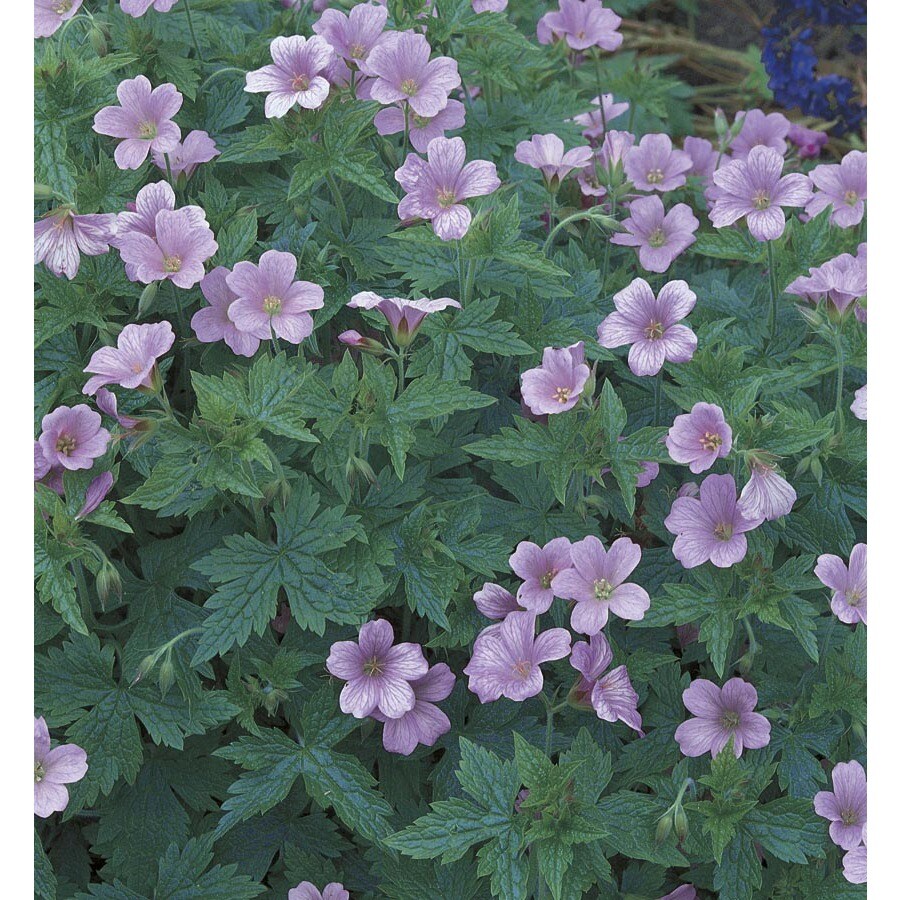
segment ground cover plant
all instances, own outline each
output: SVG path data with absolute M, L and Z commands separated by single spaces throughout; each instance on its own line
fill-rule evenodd
M 866 169 L 860 65 L 813 74 L 803 4 L 782 2 L 761 38 L 757 7 L 740 48 L 704 41 L 703 22 L 740 4 L 509 0 L 389 0 L 388 4 L 284 0 L 35 0 L 35 893 L 42 898 L 373 898 L 846 899 L 866 895 Z M 820 3 L 814 25 L 865 45 L 861 4 Z M 791 65 L 808 73 L 804 95 L 785 99 Z

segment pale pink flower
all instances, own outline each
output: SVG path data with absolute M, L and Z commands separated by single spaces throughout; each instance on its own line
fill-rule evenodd
M 200 164 L 208 162 L 220 154 L 215 143 L 205 130 L 193 130 L 185 137 L 183 142 L 179 142 L 168 153 L 168 168 L 175 177 L 183 176 L 184 180 L 190 179 L 196 171 Z M 167 172 L 166 155 L 158 150 L 152 150 L 153 163 L 163 172 Z
M 522 399 L 532 413 L 540 415 L 561 413 L 572 409 L 577 403 L 590 375 L 590 370 L 584 361 L 583 341 L 565 348 L 544 348 L 541 366 L 525 371 L 521 376 L 521 389 Z
M 238 299 L 237 294 L 229 288 L 226 280 L 231 270 L 220 266 L 210 271 L 200 283 L 201 290 L 209 305 L 196 312 L 191 319 L 191 326 L 200 342 L 209 343 L 224 340 L 228 347 L 236 354 L 251 358 L 259 348 L 260 337 L 240 331 L 229 317 L 228 312 L 233 302 Z
M 164 321 L 154 324 L 127 324 L 118 335 L 116 347 L 102 347 L 94 352 L 88 365 L 83 371 L 94 374 L 83 387 L 83 394 L 92 395 L 100 388 L 108 384 L 116 384 L 129 389 L 142 388 L 153 389 L 156 372 L 156 360 L 172 347 L 175 337 L 170 322 Z
M 570 553 L 571 543 L 568 538 L 560 537 L 549 541 L 543 548 L 529 541 L 521 541 L 509 560 L 510 569 L 524 582 L 518 589 L 516 600 L 521 607 L 532 610 L 540 614 L 546 612 L 550 607 L 554 598 L 554 593 L 551 584 L 555 576 L 572 565 Z
M 43 262 L 52 273 L 58 277 L 64 275 L 71 281 L 77 273 L 80 265 L 80 254 L 95 256 L 107 253 L 116 233 L 116 214 L 77 215 L 70 207 L 62 207 L 51 211 L 34 223 L 34 263 Z
M 282 118 L 296 105 L 304 109 L 317 109 L 324 103 L 329 93 L 330 86 L 324 72 L 334 59 L 334 51 L 324 38 L 317 35 L 308 39 L 302 36 L 277 36 L 270 45 L 270 53 L 273 63 L 247 73 L 245 92 L 266 93 L 265 114 L 268 118 Z

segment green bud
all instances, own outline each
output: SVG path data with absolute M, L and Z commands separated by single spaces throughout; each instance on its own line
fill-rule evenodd
M 158 679 L 158 684 L 163 697 L 165 696 L 174 683 L 175 677 L 175 672 L 174 665 L 171 658 L 171 651 L 167 652 L 159 670 Z
M 159 284 L 158 282 L 150 282 L 143 290 L 140 296 L 138 306 L 138 318 L 141 318 L 148 313 L 157 296 Z
M 106 57 L 108 50 L 108 46 L 106 28 L 95 22 L 89 33 L 89 39 L 92 47 L 99 57 Z
M 35 182 L 34 187 L 34 198 L 40 200 L 48 200 L 54 198 L 54 191 L 50 186 L 40 183 Z
M 679 842 L 683 842 L 688 837 L 689 828 L 687 816 L 683 807 L 679 804 L 675 811 L 674 820 L 674 824 L 675 832 Z
M 728 122 L 724 112 L 721 108 L 717 108 L 714 115 L 714 124 L 716 133 L 720 140 L 724 138 L 728 132 Z
M 158 657 L 158 653 L 150 653 L 142 660 L 132 681 L 130 686 L 134 686 L 150 673 L 153 669 L 156 663 Z
M 660 845 L 666 841 L 672 830 L 674 822 L 671 808 L 659 821 L 656 830 L 656 844 Z
M 95 583 L 101 603 L 101 607 L 105 609 L 106 604 L 111 594 L 115 594 L 117 599 L 121 599 L 122 593 L 122 583 L 121 578 L 118 572 L 108 559 L 104 559 L 99 572 L 96 575 Z

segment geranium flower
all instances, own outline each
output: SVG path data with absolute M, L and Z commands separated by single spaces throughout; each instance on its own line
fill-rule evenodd
M 178 142 L 168 153 L 168 167 L 175 178 L 183 175 L 184 180 L 190 179 L 200 164 L 208 162 L 220 154 L 215 143 L 205 130 L 193 130 L 185 138 L 183 142 Z M 166 156 L 158 150 L 152 150 L 153 163 L 163 172 L 167 172 Z
M 559 10 L 546 13 L 537 23 L 537 39 L 542 44 L 548 44 L 557 39 L 564 39 L 573 50 L 583 50 L 595 46 L 607 51 L 613 51 L 619 48 L 623 41 L 623 36 L 617 30 L 622 20 L 616 13 L 603 7 L 601 0 L 559 0 Z
M 732 448 L 732 430 L 725 420 L 723 410 L 715 404 L 699 402 L 692 407 L 690 413 L 677 416 L 668 432 L 665 442 L 671 458 L 677 463 L 688 464 L 692 473 L 698 474 L 712 467 L 718 459 L 726 457 Z
M 443 137 L 446 132 L 463 127 L 465 123 L 465 105 L 457 100 L 449 99 L 446 106 L 433 117 L 423 117 L 414 112 L 409 113 L 407 122 L 402 109 L 396 106 L 389 106 L 379 111 L 374 118 L 374 123 L 379 134 L 389 135 L 403 132 L 408 125 L 410 142 L 416 151 L 422 153 L 427 152 L 428 144 L 435 138 Z
M 102 347 L 94 352 L 85 371 L 94 375 L 84 386 L 83 393 L 92 395 L 100 388 L 108 384 L 117 384 L 128 389 L 142 388 L 153 389 L 156 372 L 156 360 L 173 346 L 175 335 L 168 320 L 153 324 L 127 324 L 118 335 L 117 347 Z
M 180 128 L 171 119 L 181 109 L 183 97 L 173 84 L 165 83 L 153 89 L 149 80 L 143 74 L 131 79 L 123 80 L 116 89 L 120 105 L 103 107 L 94 117 L 93 130 L 98 133 L 121 139 L 114 152 L 115 161 L 120 169 L 138 169 L 152 150 L 164 153 L 174 150 L 181 138 Z
M 854 395 L 855 398 L 850 407 L 852 413 L 859 419 L 865 421 L 867 420 L 867 385 L 864 385 L 856 391 Z
M 819 556 L 813 573 L 824 585 L 832 590 L 831 608 L 840 621 L 849 624 L 860 622 L 867 624 L 867 544 L 859 543 L 854 546 L 851 552 L 848 565 L 835 555 L 825 554 Z
M 44 718 L 34 718 L 34 814 L 42 818 L 47 818 L 55 812 L 63 811 L 68 804 L 69 794 L 65 785 L 79 781 L 84 777 L 88 769 L 86 752 L 75 744 L 61 745 L 51 749 L 49 731 Z
M 200 342 L 209 343 L 224 340 L 227 346 L 236 354 L 251 358 L 259 348 L 260 338 L 239 330 L 228 314 L 232 304 L 239 296 L 227 285 L 227 276 L 231 274 L 229 269 L 219 266 L 210 271 L 200 283 L 201 290 L 209 305 L 196 312 L 191 319 L 191 326 Z
M 629 216 L 620 223 L 625 230 L 611 236 L 610 241 L 615 245 L 637 247 L 639 264 L 648 271 L 658 273 L 666 272 L 676 257 L 697 240 L 694 235 L 700 223 L 686 203 L 676 204 L 667 214 L 659 196 L 655 195 L 633 199 L 628 206 Z
M 389 13 L 386 7 L 368 3 L 360 3 L 352 8 L 348 14 L 332 9 L 326 9 L 312 27 L 314 32 L 324 38 L 338 56 L 350 65 L 361 66 L 382 37 Z
M 812 303 L 817 303 L 824 300 L 832 304 L 842 316 L 857 299 L 867 294 L 867 266 L 864 258 L 844 253 L 810 270 L 809 275 L 797 277 L 785 288 L 785 292 L 803 298 Z
M 510 612 L 522 610 L 513 594 L 498 584 L 492 583 L 485 583 L 482 588 L 474 594 L 473 600 L 478 610 L 487 618 L 497 620 L 503 620 Z M 37 451 L 36 453 L 36 477 L 37 481 Z
M 632 148 L 625 159 L 624 166 L 626 174 L 638 190 L 663 192 L 673 190 L 684 185 L 686 181 L 686 173 L 694 166 L 691 157 L 684 151 L 674 149 L 670 136 L 661 133 L 645 134 L 637 146 Z
M 304 881 L 288 892 L 288 900 L 349 900 L 350 896 L 348 891 L 343 887 L 342 883 L 334 882 L 327 884 L 321 892 L 310 881 Z
M 751 453 L 748 457 L 751 473 L 749 480 L 742 490 L 739 500 L 741 508 L 749 516 L 762 518 L 767 521 L 773 521 L 790 513 L 797 498 L 797 493 L 782 475 L 762 455 Z
M 64 22 L 74 17 L 81 7 L 83 0 L 34 0 L 34 39 L 48 37 L 54 34 Z
M 107 471 L 92 479 L 86 491 L 83 504 L 74 517 L 76 521 L 82 520 L 95 511 L 107 496 L 114 483 L 113 472 Z
M 798 148 L 800 159 L 810 159 L 819 157 L 822 149 L 828 143 L 828 133 L 807 128 L 791 122 L 787 135 L 787 139 Z
M 556 134 L 535 134 L 530 140 L 518 142 L 514 156 L 517 161 L 541 171 L 549 188 L 554 191 L 563 179 L 573 170 L 582 169 L 592 160 L 593 150 L 587 146 L 576 147 L 566 152 L 562 141 Z
M 450 298 L 442 298 L 432 299 L 424 298 L 412 300 L 398 297 L 384 298 L 370 291 L 356 293 L 348 303 L 348 307 L 364 309 L 378 309 L 388 321 L 394 339 L 400 346 L 408 346 L 415 337 L 423 321 L 427 315 L 450 307 L 461 308 L 459 302 Z
M 34 223 L 34 263 L 43 262 L 52 273 L 58 277 L 65 275 L 70 281 L 76 276 L 80 265 L 80 254 L 95 256 L 107 253 L 116 233 L 116 214 L 77 215 L 70 207 L 61 207 L 51 211 Z
M 541 366 L 526 371 L 520 376 L 522 399 L 532 413 L 540 415 L 561 413 L 570 410 L 576 405 L 590 375 L 590 370 L 584 361 L 584 348 L 583 341 L 565 348 L 544 348 Z
M 101 416 L 83 403 L 73 407 L 61 406 L 44 416 L 41 423 L 42 431 L 38 439 L 45 459 L 50 467 L 59 467 L 69 470 L 91 469 L 95 459 L 104 455 L 110 438 L 110 432 L 102 426 Z
M 593 708 L 599 718 L 608 722 L 622 721 L 643 737 L 642 720 L 637 708 L 639 698 L 631 683 L 626 666 L 619 666 L 607 672 L 613 656 L 608 640 L 601 632 L 590 636 L 590 642 L 576 642 L 572 648 L 570 663 L 582 676 L 570 695 L 576 704 Z
M 852 850 L 861 844 L 867 820 L 867 787 L 865 771 L 858 761 L 852 760 L 846 763 L 837 763 L 832 770 L 833 791 L 819 791 L 814 798 L 814 807 L 817 814 L 830 822 L 829 833 L 833 842 L 839 847 L 845 850 Z
M 613 94 L 609 93 L 591 99 L 591 104 L 598 108 L 575 116 L 573 121 L 583 126 L 582 134 L 586 139 L 598 141 L 602 139 L 610 122 L 627 112 L 630 107 L 628 102 L 615 102 Z
M 472 0 L 473 9 L 475 13 L 490 12 L 502 12 L 507 8 L 508 0 Z
M 270 55 L 274 63 L 247 73 L 244 91 L 256 93 L 267 93 L 265 104 L 265 115 L 269 118 L 282 118 L 295 106 L 307 109 L 316 109 L 322 106 L 329 94 L 330 84 L 324 73 L 334 58 L 334 51 L 325 39 L 317 35 L 308 39 L 302 36 L 278 36 L 270 43 Z
M 759 146 L 771 148 L 783 157 L 788 148 L 787 139 L 790 128 L 790 122 L 784 115 L 778 112 L 767 114 L 760 109 L 754 109 L 747 112 L 739 111 L 735 116 L 735 123 L 743 121 L 739 132 L 730 145 L 730 149 L 735 158 L 746 159 L 753 148 Z
M 521 541 L 509 560 L 509 564 L 514 573 L 524 581 L 518 590 L 516 600 L 520 606 L 540 614 L 546 612 L 550 607 L 554 598 L 554 593 L 551 584 L 555 576 L 572 565 L 570 553 L 571 543 L 568 538 L 562 537 L 550 540 L 543 548 L 529 541 Z
M 865 210 L 865 202 L 867 198 L 867 153 L 855 150 L 846 154 L 839 164 L 822 164 L 813 169 L 808 176 L 817 190 L 807 202 L 805 210 L 808 215 L 815 216 L 830 206 L 832 210 L 829 221 L 842 228 L 853 227 L 861 221 Z
M 155 11 L 163 13 L 171 10 L 178 0 L 120 0 L 120 5 L 123 12 L 135 18 L 143 16 L 149 9 L 152 6 Z
M 867 882 L 867 824 L 864 824 L 862 832 L 862 841 L 860 845 L 847 852 L 843 858 L 843 873 L 846 880 L 853 884 L 863 884 Z

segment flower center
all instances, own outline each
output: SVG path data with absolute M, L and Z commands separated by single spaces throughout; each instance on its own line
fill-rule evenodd
M 648 241 L 650 247 L 655 248 L 662 247 L 666 242 L 666 235 L 662 228 L 658 228 L 649 234 Z
M 552 570 L 550 570 L 540 577 L 540 582 L 542 589 L 549 589 L 553 578 L 556 573 Z
M 310 80 L 306 74 L 299 74 L 294 76 L 291 82 L 292 89 L 297 92 L 304 92 L 309 88 Z
M 764 210 L 769 208 L 771 201 L 768 192 L 761 190 L 756 192 L 753 198 L 753 204 L 756 210 Z
M 557 386 L 551 398 L 554 399 L 561 404 L 568 402 L 572 391 L 570 387 Z
M 353 59 L 363 59 L 366 55 L 366 48 L 360 43 L 353 43 L 349 49 L 350 57 Z
M 384 670 L 383 663 L 375 656 L 363 663 L 363 672 L 366 676 L 373 677 L 378 677 L 384 674 Z
M 844 201 L 847 205 L 852 206 L 856 205 L 859 199 L 858 193 L 852 190 L 848 190 L 844 195 Z
M 67 457 L 76 449 L 76 441 L 72 436 L 65 434 L 61 434 L 58 438 L 55 446 L 57 451 Z
M 45 770 L 43 765 L 41 761 L 36 761 L 34 768 L 34 775 L 35 783 L 41 782 L 45 776 Z
M 400 85 L 400 91 L 410 97 L 415 96 L 420 88 L 417 83 L 413 78 L 409 78 L 402 81 Z
M 437 199 L 439 206 L 443 209 L 447 209 L 455 205 L 456 201 L 455 192 L 448 188 L 441 188 L 437 194 Z
M 271 316 L 278 314 L 281 310 L 282 306 L 282 299 L 271 294 L 270 296 L 265 297 L 262 304 L 264 312 Z
M 707 451 L 717 450 L 722 444 L 722 439 L 719 434 L 707 431 L 700 440 L 700 448 Z
M 419 129 L 423 129 L 429 125 L 431 118 L 423 116 L 413 112 L 411 115 L 411 121 L 414 126 Z
M 846 601 L 848 606 L 855 609 L 860 603 L 862 598 L 860 592 L 856 588 L 846 593 Z
M 164 257 L 164 270 L 169 273 L 176 273 L 180 271 L 182 266 L 182 261 L 180 257 L 176 255 L 172 255 Z
M 518 660 L 512 667 L 513 673 L 523 680 L 529 676 L 532 670 L 532 662 L 528 660 Z
M 856 810 L 846 809 L 841 811 L 841 821 L 846 826 L 852 826 L 858 824 L 859 817 Z
M 651 322 L 645 330 L 645 334 L 648 340 L 653 341 L 657 340 L 663 337 L 664 333 L 664 328 L 660 322 Z
M 721 723 L 723 728 L 729 731 L 734 731 L 740 724 L 740 714 L 734 711 L 726 711 L 722 717 Z
M 157 137 L 158 131 L 156 124 L 149 121 L 145 121 L 140 124 L 138 128 L 140 139 L 151 140 Z
M 72 5 L 71 0 L 57 0 L 52 7 L 53 11 L 59 15 L 63 14 L 70 11 Z
M 613 585 L 604 578 L 599 579 L 601 580 L 594 582 L 594 593 L 597 600 L 603 601 L 607 601 L 613 593 L 614 589 Z
M 648 171 L 646 178 L 647 182 L 651 184 L 660 184 L 664 179 L 664 174 L 662 170 L 658 168 Z
M 716 525 L 713 532 L 715 537 L 720 541 L 725 542 L 729 541 L 733 535 L 733 526 L 729 523 L 722 522 Z

